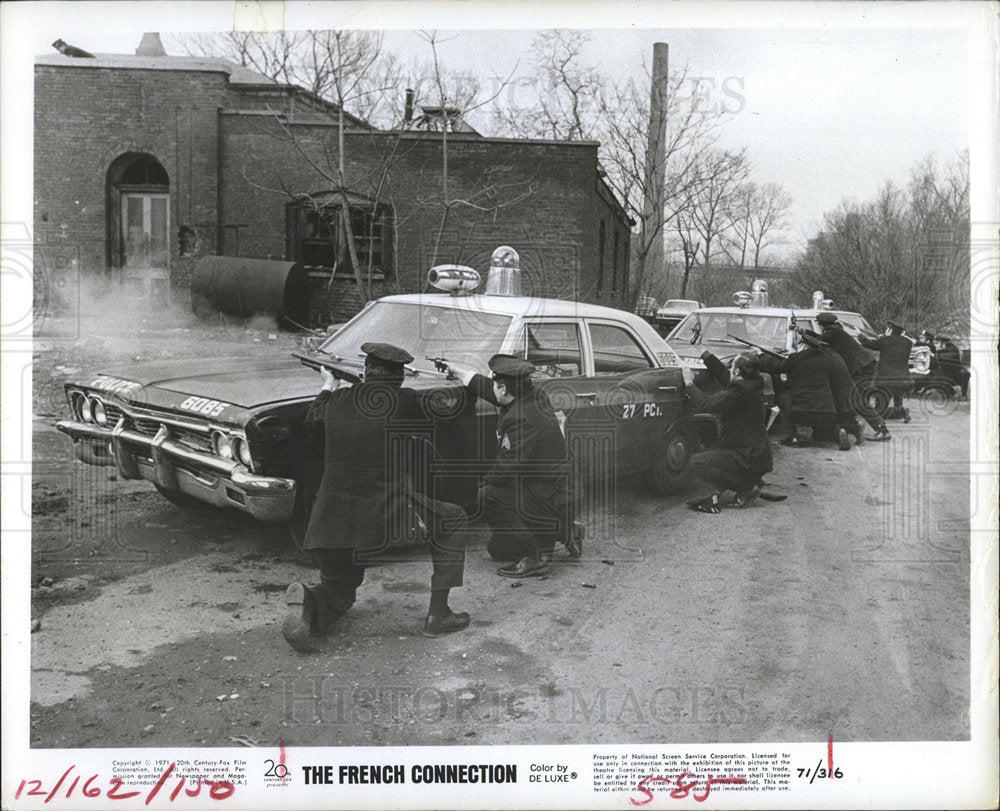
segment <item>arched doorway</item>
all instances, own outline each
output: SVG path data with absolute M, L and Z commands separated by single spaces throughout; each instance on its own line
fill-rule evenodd
M 127 153 L 118 157 L 109 168 L 107 178 L 108 204 L 108 261 L 118 279 L 127 285 L 139 287 L 154 297 L 159 291 L 166 297 L 169 284 L 170 250 L 170 189 L 168 176 L 162 165 L 151 155 L 142 153 Z

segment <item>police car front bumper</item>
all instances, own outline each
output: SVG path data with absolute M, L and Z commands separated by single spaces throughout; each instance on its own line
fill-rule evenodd
M 88 464 L 102 466 L 116 466 L 122 479 L 145 479 L 169 491 L 180 492 L 214 506 L 237 509 L 263 521 L 286 520 L 291 517 L 295 496 L 295 479 L 259 476 L 251 472 L 242 463 L 192 449 L 170 437 L 168 429 L 162 426 L 154 437 L 127 429 L 120 423 L 112 428 L 74 421 L 59 421 L 55 427 L 73 439 L 76 458 Z

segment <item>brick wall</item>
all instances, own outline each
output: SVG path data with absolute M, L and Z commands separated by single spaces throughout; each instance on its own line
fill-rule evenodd
M 123 153 L 149 153 L 163 166 L 170 180 L 171 284 L 186 288 L 194 259 L 207 254 L 286 259 L 285 210 L 290 194 L 325 192 L 336 188 L 337 129 L 318 103 L 276 91 L 230 85 L 225 73 L 178 70 L 138 70 L 102 67 L 37 65 L 35 73 L 35 230 L 38 243 L 73 247 L 82 278 L 108 279 L 109 210 L 108 169 Z M 392 205 L 396 220 L 394 272 L 361 291 L 351 277 L 319 282 L 316 322 L 345 320 L 367 297 L 424 289 L 426 272 L 433 264 L 460 263 L 485 271 L 494 247 L 509 243 L 520 252 L 526 293 L 620 305 L 617 292 L 608 289 L 616 229 L 622 257 L 628 255 L 628 228 L 621 215 L 596 186 L 597 144 L 514 141 L 448 134 L 448 211 L 444 207 L 442 136 L 430 133 L 379 133 L 355 130 L 345 133 L 347 187 Z M 598 229 L 602 219 L 606 222 L 605 290 L 597 291 Z M 193 233 L 191 256 L 179 255 L 181 226 Z M 274 109 L 293 110 L 293 125 L 281 126 Z
M 453 202 L 445 213 L 441 135 L 422 133 L 377 133 L 349 132 L 345 134 L 345 170 L 349 189 L 392 205 L 396 220 L 395 273 L 378 286 L 378 290 L 408 292 L 423 289 L 426 272 L 435 263 L 467 264 L 485 272 L 493 249 L 501 244 L 512 244 L 520 254 L 526 292 L 541 296 L 593 300 L 616 306 L 620 298 L 609 290 L 597 295 L 597 221 L 603 216 L 611 233 L 618 228 L 621 265 L 628 250 L 628 228 L 620 216 L 595 190 L 597 146 L 591 143 L 562 144 L 488 139 L 465 135 L 448 135 L 448 199 Z M 285 258 L 285 207 L 293 194 L 319 194 L 337 187 L 337 128 L 304 124 L 280 125 L 271 118 L 235 113 L 222 115 L 222 220 L 234 228 L 241 223 L 238 251 L 247 256 Z M 330 288 L 341 290 L 340 299 L 360 301 L 353 280 L 336 278 Z M 226 253 L 238 248 L 227 236 Z
M 216 217 L 217 108 L 226 106 L 229 92 L 227 75 L 220 73 L 173 71 L 136 71 L 106 68 L 39 66 L 35 70 L 35 239 L 42 243 L 58 240 L 78 244 L 82 276 L 101 277 L 108 270 L 108 169 L 116 158 L 130 152 L 151 154 L 165 169 L 170 181 L 170 233 L 172 282 L 183 285 L 189 277 L 191 260 L 179 256 L 178 230 L 183 225 L 194 230 L 197 255 L 214 252 Z

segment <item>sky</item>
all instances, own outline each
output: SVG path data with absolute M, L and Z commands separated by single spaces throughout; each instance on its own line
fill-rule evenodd
M 514 75 L 516 93 L 532 92 L 531 44 L 540 29 L 570 25 L 591 30 L 586 57 L 608 78 L 639 77 L 656 41 L 669 43 L 671 70 L 683 67 L 717 89 L 708 97 L 736 112 L 723 135 L 727 146 L 747 148 L 754 181 L 780 183 L 793 199 L 783 253 L 790 257 L 820 228 L 824 215 L 845 200 L 869 201 L 887 179 L 904 187 L 914 165 L 928 155 L 945 164 L 969 146 L 976 108 L 970 95 L 978 91 L 969 74 L 983 65 L 969 39 L 987 9 L 986 3 L 732 3 L 632 2 L 625 4 L 552 2 L 525 4 L 509 0 L 503 3 L 288 3 L 276 21 L 288 28 L 358 27 L 386 29 L 385 47 L 404 59 L 429 57 L 429 48 L 417 30 L 443 31 L 438 53 L 446 68 L 473 71 L 483 77 Z M 4 67 L 30 65 L 33 55 L 52 53 L 56 37 L 95 53 L 133 53 L 144 31 L 224 30 L 234 24 L 233 3 L 37 3 L 3 3 L 1 22 L 4 38 Z M 25 83 L 20 90 L 31 99 Z

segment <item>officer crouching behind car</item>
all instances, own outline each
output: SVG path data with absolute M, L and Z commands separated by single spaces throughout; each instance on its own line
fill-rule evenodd
M 713 447 L 693 455 L 689 463 L 689 470 L 693 478 L 715 488 L 715 492 L 687 503 L 689 507 L 700 512 L 716 514 L 720 512 L 719 506 L 721 493 L 727 490 L 736 491 L 734 506 L 747 507 L 761 495 L 760 478 L 773 469 L 773 460 L 766 431 L 764 398 L 760 359 L 755 354 L 743 353 L 734 358 L 728 370 L 722 362 L 707 350 L 701 357 L 711 375 L 725 390 L 705 395 L 692 384 L 688 385 L 688 396 L 692 399 L 695 410 L 718 415 L 721 429 L 719 442 Z
M 363 582 L 366 564 L 376 563 L 392 547 L 429 542 L 433 566 L 430 607 L 421 633 L 434 638 L 469 626 L 469 614 L 452 612 L 448 604 L 449 590 L 463 584 L 467 516 L 461 507 L 429 498 L 413 489 L 414 471 L 407 469 L 402 460 L 415 455 L 403 449 L 422 425 L 430 426 L 414 391 L 401 388 L 405 364 L 413 361 L 411 354 L 390 344 L 366 343 L 360 348 L 366 353 L 364 382 L 334 390 L 334 376 L 322 367 L 323 388 L 310 407 L 306 418 L 311 427 L 325 426 L 325 467 L 303 544 L 319 566 L 321 583 L 313 588 L 294 582 L 286 590 L 286 602 L 293 608 L 283 622 L 283 636 L 298 651 L 314 651 L 318 641 L 355 602 L 357 589 Z
M 491 529 L 487 550 L 494 559 L 513 561 L 497 570 L 502 577 L 520 578 L 547 574 L 556 541 L 565 543 L 572 556 L 580 555 L 580 540 L 574 537 L 572 517 L 573 502 L 568 454 L 565 440 L 547 396 L 533 387 L 531 375 L 536 369 L 532 364 L 516 356 L 496 354 L 489 361 L 492 380 L 464 366 L 448 364 L 449 371 L 459 378 L 475 395 L 499 407 L 497 431 L 498 452 L 493 466 L 484 478 L 481 494 L 486 519 Z

